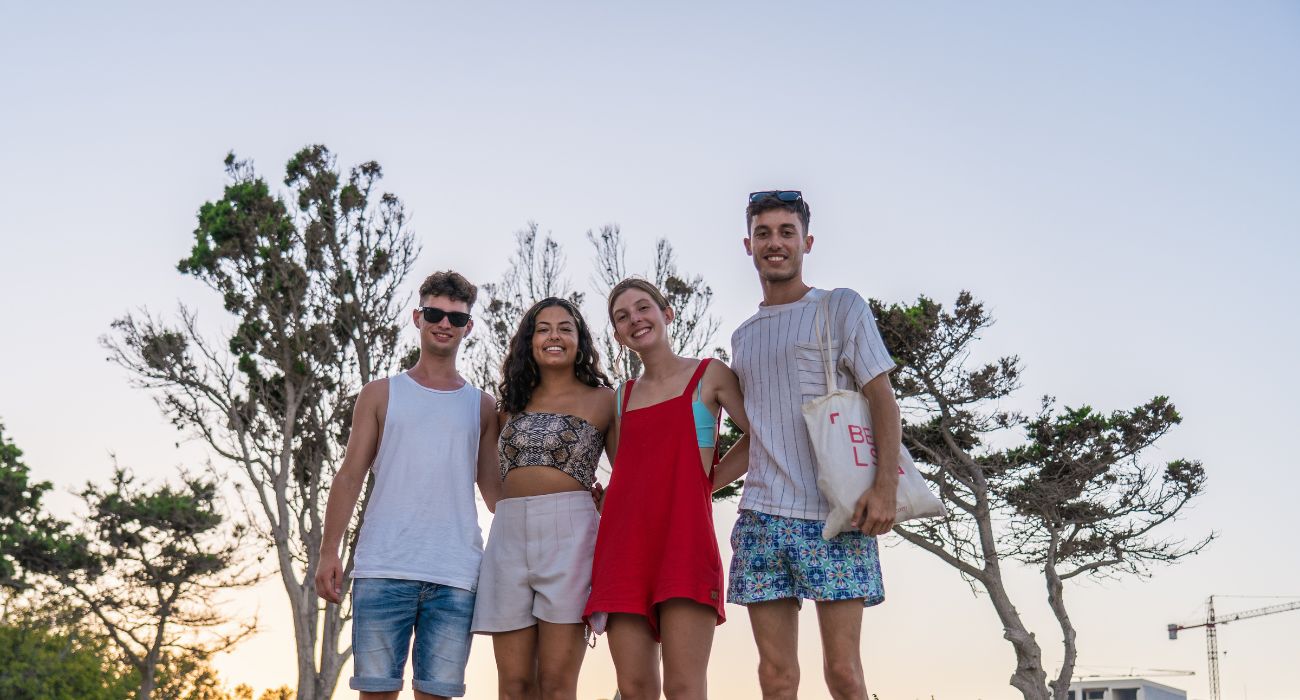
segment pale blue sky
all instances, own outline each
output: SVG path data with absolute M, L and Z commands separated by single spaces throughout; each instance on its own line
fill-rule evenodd
M 628 235 L 634 267 L 647 265 L 654 237 L 670 237 L 686 270 L 704 274 L 715 287 L 722 343 L 760 298 L 754 273 L 741 248 L 743 194 L 767 187 L 801 187 L 812 203 L 816 245 L 806 267 L 808 281 L 893 301 L 926 294 L 948 302 L 965 287 L 987 302 L 998 320 L 980 352 L 1020 354 L 1027 369 L 1019 406 L 1033 407 L 1042 393 L 1111 411 L 1168 393 L 1186 416 L 1157 456 L 1202 458 L 1210 469 L 1209 493 L 1171 535 L 1223 534 L 1206 554 L 1145 581 L 1073 587 L 1083 663 L 1098 666 L 1185 668 L 1199 675 L 1169 681 L 1205 697 L 1203 636 L 1167 642 L 1163 624 L 1194 619 L 1208 593 L 1300 595 L 1300 560 L 1282 537 L 1300 480 L 1291 439 L 1297 419 L 1295 276 L 1300 251 L 1300 4 L 1284 2 L 789 4 L 584 4 L 317 3 L 4 4 L 0 21 L 0 293 L 9 302 L 0 353 L 0 417 L 38 475 L 66 489 L 108 473 L 110 451 L 146 475 L 202 460 L 202 451 L 178 437 L 95 344 L 111 320 L 140 305 L 167 312 L 178 299 L 201 308 L 212 327 L 228 325 L 205 289 L 175 273 L 201 202 L 220 196 L 226 150 L 251 158 L 274 181 L 288 156 L 306 143 L 325 142 L 345 165 L 376 158 L 386 169 L 385 187 L 405 199 L 424 248 L 420 271 L 452 266 L 481 282 L 500 276 L 512 233 L 533 218 L 567 245 L 572 281 L 587 286 L 585 230 L 616 221 Z M 1011 654 L 984 599 L 972 599 L 954 574 L 904 544 L 885 551 L 888 604 L 867 613 L 869 681 L 882 698 L 1010 698 Z M 1293 698 L 1294 613 L 1224 628 L 1226 697 Z M 265 632 L 221 664 L 228 676 L 262 686 L 292 681 L 281 592 L 273 585 L 260 590 Z M 732 608 L 715 650 L 716 696 L 751 696 L 754 655 L 743 610 Z M 1050 660 L 1060 658 L 1039 582 L 1026 574 L 1018 582 Z M 583 697 L 604 694 L 612 676 L 602 644 L 583 671 Z M 820 697 L 815 627 L 804 628 L 805 697 Z M 492 684 L 489 644 L 477 646 L 471 668 L 480 686 Z M 734 515 L 724 506 L 717 515 L 724 536 Z

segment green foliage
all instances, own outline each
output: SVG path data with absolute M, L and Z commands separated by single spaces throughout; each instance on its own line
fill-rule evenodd
M 185 652 L 165 654 L 162 658 L 157 679 L 157 686 L 153 692 L 153 697 L 162 700 L 238 700 L 238 690 L 229 693 L 225 688 L 218 673 L 211 665 L 209 659 L 206 655 Z
M 107 637 L 78 622 L 29 613 L 0 625 L 0 698 L 7 700 L 124 700 L 135 697 L 140 686 L 140 673 L 123 662 Z M 254 700 L 253 690 L 245 684 L 228 691 L 206 655 L 182 651 L 162 655 L 152 697 L 161 700 Z M 258 699 L 292 700 L 295 694 L 287 687 L 265 690 Z
M 124 700 L 132 695 L 135 687 L 134 679 L 113 657 L 106 641 L 81 630 L 63 631 L 49 627 L 44 621 L 24 618 L 0 624 L 0 697 L 9 700 Z
M 1086 406 L 1056 410 L 1053 400 L 1045 399 L 1039 415 L 1022 422 L 1026 442 L 995 457 L 1002 467 L 992 482 L 997 494 L 1015 516 L 1006 538 L 1011 553 L 1020 560 L 1061 570 L 1062 576 L 1116 571 L 1145 576 L 1150 562 L 1170 562 L 1200 550 L 1214 538 L 1213 533 L 1186 548 L 1180 540 L 1149 538 L 1150 528 L 1174 518 L 1178 511 L 1204 491 L 1206 476 L 1201 462 L 1178 458 L 1159 467 L 1145 465 L 1140 457 L 1182 419 L 1167 397 L 1159 396 L 1131 410 L 1104 414 Z
M 0 589 L 21 590 L 29 586 L 28 579 L 32 573 L 38 573 L 45 568 L 55 546 L 52 535 L 62 529 L 63 524 L 43 514 L 41 510 L 41 500 L 51 487 L 50 482 L 32 482 L 30 476 L 30 469 L 22 460 L 22 452 L 4 433 L 4 426 L 0 422 Z
M 210 479 L 184 475 L 179 485 L 165 484 L 151 487 L 139 484 L 129 472 L 117 467 L 107 489 L 89 483 L 80 494 L 89 510 L 82 528 L 59 537 L 61 547 L 44 573 L 57 584 L 57 589 L 85 608 L 125 662 L 135 672 L 142 699 L 149 696 L 157 683 L 167 683 L 171 675 L 180 674 L 194 691 L 196 700 L 205 700 L 204 687 L 217 687 L 197 676 L 190 656 L 228 648 L 253 630 L 253 624 L 231 626 L 211 601 L 211 591 L 249 584 L 256 579 L 235 567 L 243 553 L 242 527 L 226 525 L 216 483 Z
M 725 417 L 723 422 L 723 426 L 719 433 L 717 442 L 718 454 L 724 454 L 744 435 L 730 417 Z M 744 479 L 739 479 L 714 492 L 712 496 L 714 501 L 734 499 L 739 496 L 744 484 Z

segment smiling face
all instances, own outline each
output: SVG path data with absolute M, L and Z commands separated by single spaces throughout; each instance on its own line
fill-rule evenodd
M 575 319 L 562 305 L 552 305 L 542 309 L 537 313 L 531 344 L 532 355 L 539 368 L 572 367 L 575 363 L 579 348 L 578 325 Z
M 803 255 L 811 251 L 813 236 L 805 234 L 797 213 L 784 209 L 771 209 L 755 216 L 751 222 L 750 235 L 744 242 L 747 253 L 753 258 L 755 267 L 763 281 L 769 283 L 779 283 L 801 279 Z
M 668 345 L 667 324 L 673 320 L 673 311 L 671 307 L 661 309 L 653 297 L 644 290 L 632 286 L 613 299 L 610 305 L 616 340 L 620 343 L 639 354 L 658 344 Z
M 472 319 L 466 326 L 459 328 L 452 325 L 449 317 L 444 316 L 440 321 L 433 323 L 425 321 L 420 311 L 416 310 L 413 314 L 413 322 L 420 332 L 420 343 L 422 352 L 445 357 L 455 355 L 461 342 L 473 327 Z M 438 308 L 446 312 L 469 312 L 469 303 L 441 295 L 428 295 L 421 298 L 421 306 Z

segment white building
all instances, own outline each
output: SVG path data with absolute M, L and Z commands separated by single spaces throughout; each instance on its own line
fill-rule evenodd
M 1186 691 L 1141 678 L 1118 678 L 1075 681 L 1069 686 L 1067 700 L 1187 700 Z

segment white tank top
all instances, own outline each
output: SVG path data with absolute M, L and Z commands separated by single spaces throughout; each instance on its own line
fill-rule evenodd
M 372 466 L 376 482 L 364 514 L 355 556 L 353 578 L 390 578 L 438 583 L 472 591 L 476 588 L 483 544 L 474 492 L 480 432 L 481 391 L 467 383 L 455 392 L 425 388 L 405 373 L 390 377 L 388 404 L 379 451 Z

